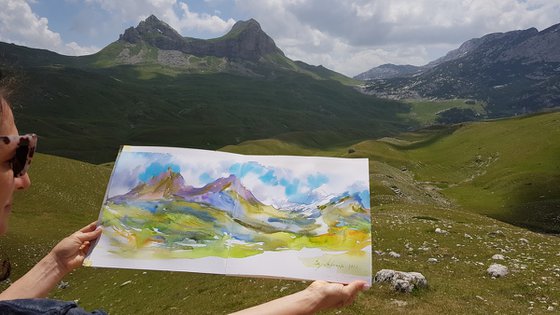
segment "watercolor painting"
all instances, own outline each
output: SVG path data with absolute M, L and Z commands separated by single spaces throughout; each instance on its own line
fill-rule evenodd
M 371 218 L 367 159 L 353 159 L 283 156 L 251 156 L 204 150 L 173 148 L 124 146 L 118 157 L 110 180 L 100 216 L 103 234 L 88 256 L 87 264 L 92 266 L 172 270 L 305 279 L 319 279 L 343 282 L 361 279 L 371 282 Z

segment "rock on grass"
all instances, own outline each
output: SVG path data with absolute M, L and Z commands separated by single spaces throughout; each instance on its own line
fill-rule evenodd
M 506 276 L 509 272 L 508 268 L 506 266 L 499 264 L 492 264 L 487 270 L 488 275 L 489 275 L 492 277 L 497 278 Z
M 425 277 L 421 273 L 417 272 L 407 272 L 397 271 L 389 269 L 383 269 L 376 273 L 374 280 L 375 283 L 390 282 L 393 289 L 400 292 L 409 293 L 416 289 L 427 287 L 428 283 Z

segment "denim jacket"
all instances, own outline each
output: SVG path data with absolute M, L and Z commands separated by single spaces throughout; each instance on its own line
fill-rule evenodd
M 72 301 L 62 301 L 50 299 L 18 299 L 16 300 L 12 300 L 0 301 L 0 315 L 16 314 L 29 315 L 45 314 L 52 315 L 60 315 L 64 314 L 71 315 L 83 315 L 87 314 L 94 315 L 106 315 L 105 311 L 96 310 L 92 312 L 88 312 L 83 309 L 78 307 L 76 303 Z

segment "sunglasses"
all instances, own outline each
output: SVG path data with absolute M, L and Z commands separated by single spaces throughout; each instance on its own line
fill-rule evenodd
M 14 177 L 19 177 L 25 175 L 29 167 L 37 145 L 37 134 L 25 134 L 27 135 L 7 136 L 0 136 L 0 143 L 3 143 L 7 145 L 12 143 L 16 143 L 17 145 L 16 151 L 14 157 L 10 161 L 13 171 Z

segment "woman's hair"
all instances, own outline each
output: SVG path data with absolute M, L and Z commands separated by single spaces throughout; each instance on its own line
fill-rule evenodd
M 8 99 L 11 92 L 10 84 L 9 79 L 5 77 L 4 73 L 0 68 L 0 124 L 2 120 L 2 112 L 4 109 L 4 102 L 8 103 L 9 105 Z
M 4 69 L 0 69 L 0 100 L 4 100 L 9 106 L 11 103 L 9 100 L 11 95 L 14 93 L 17 80 L 15 75 Z M 3 108 L 0 106 L 0 118 L 2 113 Z

